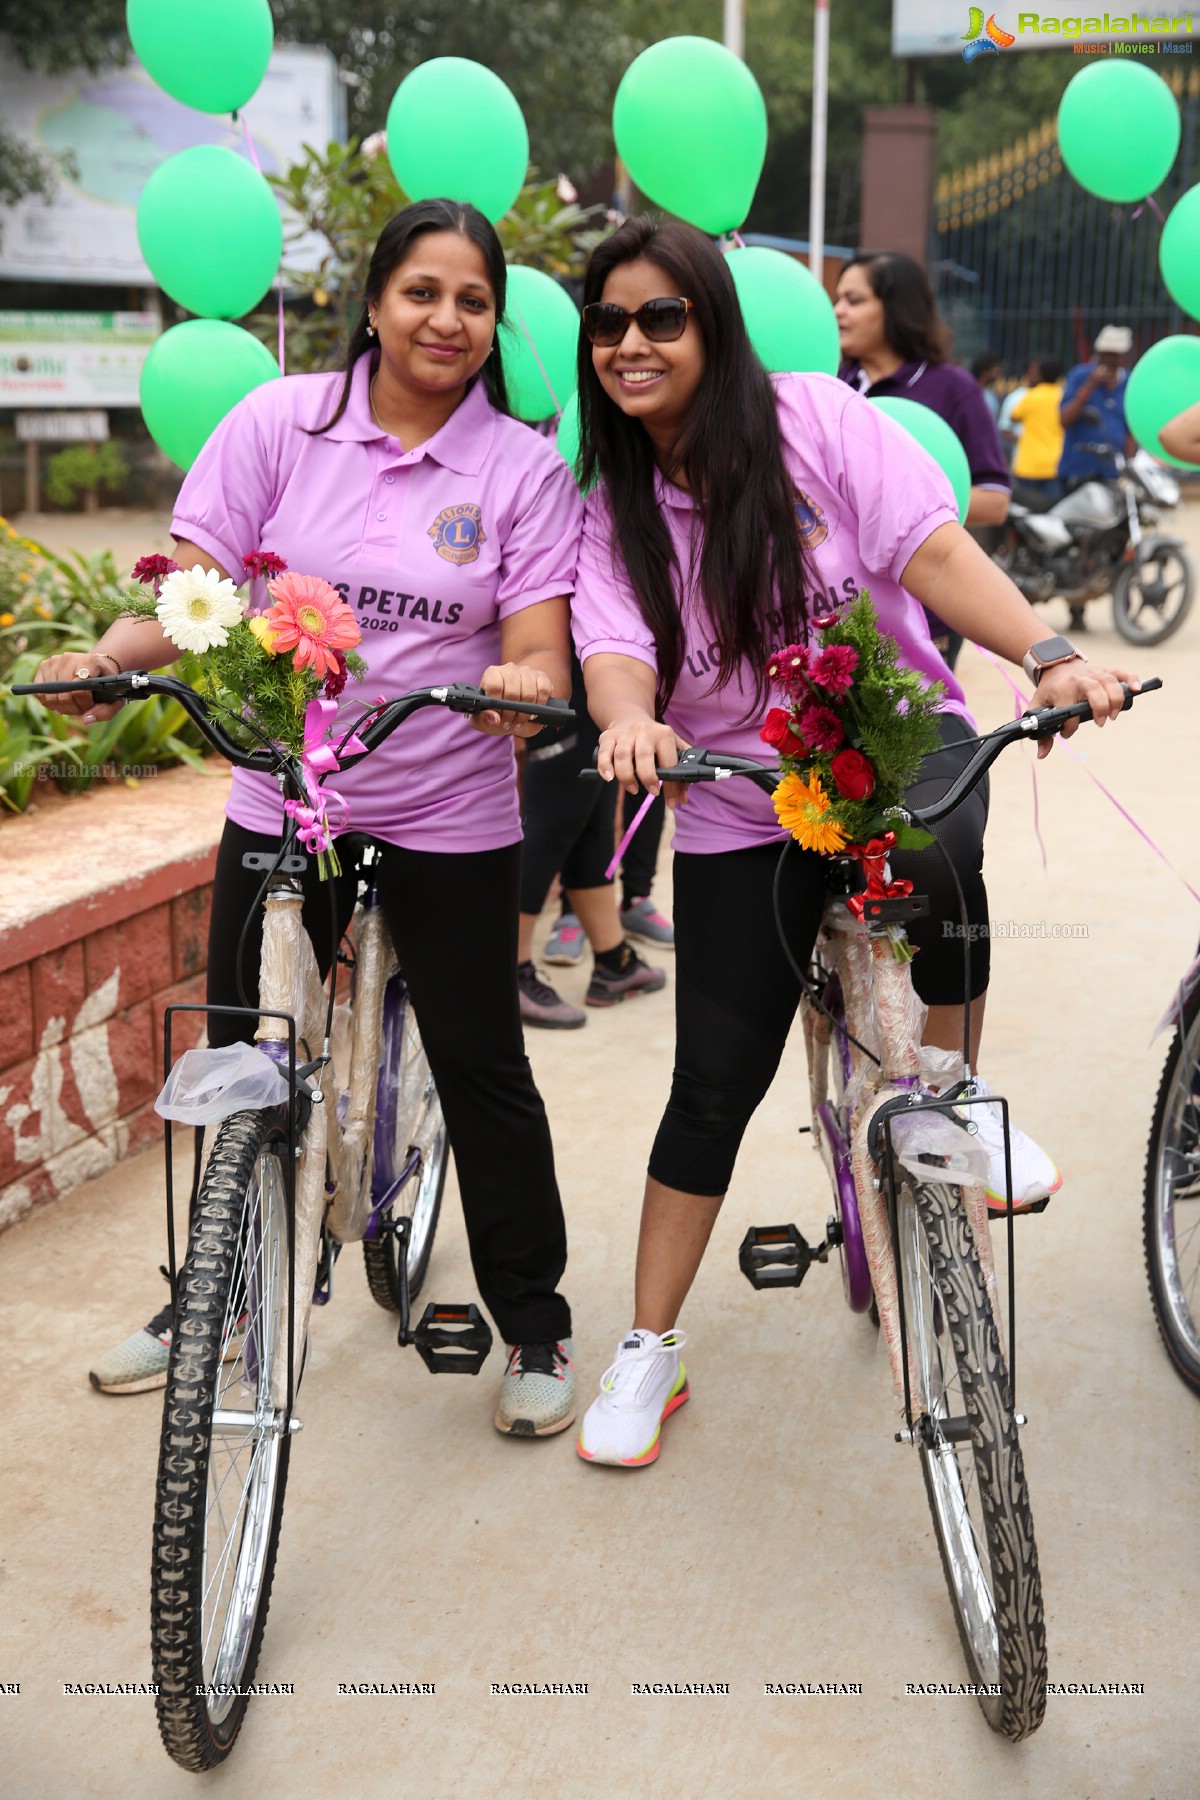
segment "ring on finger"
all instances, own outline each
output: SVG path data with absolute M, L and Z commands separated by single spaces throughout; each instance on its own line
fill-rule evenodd
M 90 676 L 90 671 L 86 666 L 78 668 L 75 672 L 75 679 L 88 679 Z

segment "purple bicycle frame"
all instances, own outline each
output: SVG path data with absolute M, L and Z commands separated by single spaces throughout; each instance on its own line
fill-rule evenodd
M 842 1234 L 841 1265 L 845 1297 L 851 1310 L 860 1314 L 869 1310 L 873 1297 L 873 1290 L 863 1236 L 849 1149 L 849 1123 L 842 1108 L 827 1100 L 817 1107 L 817 1122 L 830 1149 Z M 849 1084 L 853 1070 L 845 1028 L 844 1001 L 839 980 L 835 974 L 829 978 L 822 999 L 834 1019 L 836 1051 L 840 1058 L 843 1087 Z

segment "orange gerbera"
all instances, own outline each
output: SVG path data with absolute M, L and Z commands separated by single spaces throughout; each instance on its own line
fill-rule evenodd
M 293 650 L 296 668 L 310 667 L 322 678 L 338 667 L 334 652 L 347 650 L 360 642 L 362 636 L 352 611 L 335 588 L 322 578 L 289 572 L 270 581 L 267 588 L 275 604 L 264 617 L 274 639 L 269 649 L 276 654 Z
M 780 824 L 805 848 L 829 855 L 840 853 L 848 840 L 842 827 L 828 817 L 830 803 L 816 771 L 808 770 L 806 779 L 797 773 L 788 774 L 774 790 L 773 802 Z

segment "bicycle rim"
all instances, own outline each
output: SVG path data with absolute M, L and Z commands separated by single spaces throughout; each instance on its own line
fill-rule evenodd
M 1186 1035 L 1176 1032 L 1160 1086 L 1147 1161 L 1145 1188 L 1145 1252 L 1153 1304 L 1164 1344 L 1181 1379 L 1200 1392 L 1200 1011 L 1191 1020 Z
M 1022 1459 L 1003 1360 L 969 1226 L 955 1191 L 939 1184 L 922 1184 L 919 1202 L 907 1183 L 898 1196 L 897 1218 L 907 1337 L 929 1408 L 917 1423 L 919 1455 L 945 1576 L 968 1669 L 981 1689 L 978 1699 L 989 1725 L 1015 1740 L 1036 1730 L 1044 1715 L 1046 1660 L 1041 1586 Z

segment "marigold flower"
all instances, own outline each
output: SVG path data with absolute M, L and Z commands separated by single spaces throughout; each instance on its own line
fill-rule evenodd
M 847 834 L 837 822 L 829 817 L 830 803 L 816 771 L 808 770 L 806 778 L 796 773 L 789 774 L 777 786 L 772 797 L 775 810 L 780 823 L 803 848 L 814 850 L 821 854 L 832 855 L 842 851 L 847 841 Z
M 15 616 L 10 610 L 0 614 L 0 628 L 8 627 L 15 623 Z
M 844 741 L 845 732 L 841 719 L 831 708 L 812 702 L 799 709 L 796 721 L 799 735 L 810 748 L 818 752 L 830 752 L 838 750 Z
M 326 676 L 336 668 L 335 651 L 350 649 L 362 639 L 352 610 L 334 587 L 322 578 L 286 572 L 267 584 L 274 603 L 266 618 L 274 636 L 274 652 L 293 651 L 296 668 L 311 666 L 318 676 Z
M 243 606 L 233 582 L 219 576 L 216 570 L 194 566 L 189 572 L 178 568 L 162 579 L 155 610 L 166 636 L 180 648 L 199 654 L 228 643 L 228 630 L 243 619 Z
M 858 652 L 850 645 L 834 645 L 823 648 L 810 668 L 811 681 L 817 686 L 834 693 L 846 692 L 853 686 L 854 674 L 859 662 Z

